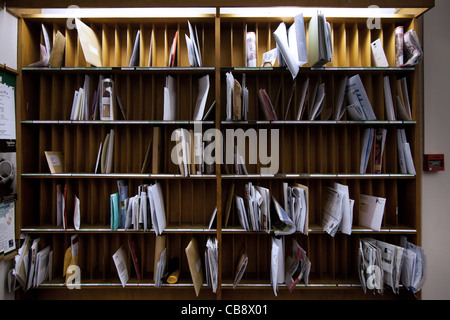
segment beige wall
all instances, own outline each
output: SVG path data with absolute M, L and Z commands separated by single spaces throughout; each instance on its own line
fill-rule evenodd
M 17 69 L 17 41 L 18 27 L 17 18 L 12 15 L 4 9 L 0 7 L 0 64 L 6 64 L 9 68 Z
M 424 107 L 424 154 L 443 153 L 447 162 L 445 172 L 423 173 L 422 188 L 422 242 L 428 262 L 428 268 L 427 279 L 422 294 L 422 299 L 450 299 L 450 22 L 449 18 L 450 8 L 450 1 L 436 0 L 435 7 L 424 15 Z

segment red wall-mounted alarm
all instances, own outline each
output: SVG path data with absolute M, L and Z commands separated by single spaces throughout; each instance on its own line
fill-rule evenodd
M 425 154 L 424 157 L 423 166 L 423 170 L 426 171 L 444 171 L 444 154 Z

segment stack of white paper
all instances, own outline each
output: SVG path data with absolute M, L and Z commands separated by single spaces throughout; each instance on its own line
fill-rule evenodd
M 301 66 L 308 62 L 308 57 L 304 25 L 303 14 L 300 14 L 294 17 L 294 24 L 292 24 L 288 31 L 284 22 L 282 22 L 275 31 L 274 35 L 279 53 L 278 58 L 280 66 L 287 66 L 293 78 L 297 76 L 300 66 Z
M 270 212 L 271 204 L 271 200 L 270 193 L 269 189 L 261 186 L 254 186 L 261 196 L 258 201 L 259 214 L 260 226 L 260 231 L 263 231 L 269 233 L 271 228 L 271 216 Z
M 331 29 L 330 25 L 326 20 L 324 15 L 319 9 L 316 14 L 311 19 L 308 26 L 308 55 L 311 67 L 320 67 L 324 66 L 327 62 L 332 62 L 333 51 L 332 46 L 331 33 Z
M 278 284 L 285 282 L 285 254 L 284 241 L 284 237 L 272 237 L 271 258 L 271 267 L 270 272 L 271 282 L 272 288 L 273 286 L 274 295 L 277 296 L 278 288 Z
M 115 264 L 118 274 L 120 280 L 123 287 L 125 287 L 125 286 L 129 279 L 129 275 L 128 268 L 126 262 L 126 253 L 122 245 L 113 255 L 113 260 Z
M 381 250 L 373 242 L 366 239 L 360 239 L 360 244 L 358 254 L 358 271 L 362 287 L 365 294 L 368 289 L 376 293 L 382 294 L 384 286 L 383 283 L 383 270 L 381 266 L 382 262 L 381 257 Z
M 385 198 L 367 195 L 362 194 L 360 195 L 359 218 L 359 223 L 361 226 L 369 228 L 376 231 L 380 231 L 381 229 L 382 220 L 384 213 L 385 206 L 386 200 Z
M 319 116 L 322 110 L 324 102 L 325 92 L 325 84 L 323 83 L 316 83 L 312 97 L 310 114 L 309 116 L 311 121 L 317 119 Z
M 130 229 L 137 230 L 142 229 L 146 231 L 150 229 L 150 225 L 154 229 L 156 235 L 161 235 L 166 226 L 166 220 L 164 200 L 162 190 L 158 181 L 155 184 L 138 186 L 138 194 L 125 200 L 124 203 L 126 215 L 124 227 L 126 229 Z
M 341 191 L 330 187 L 326 187 L 324 194 L 324 204 L 322 212 L 322 221 L 321 223 L 324 231 L 334 237 L 337 231 L 342 219 L 342 206 L 344 195 Z
M 377 120 L 366 92 L 363 84 L 358 73 L 357 75 L 350 77 L 347 82 L 346 92 L 349 103 L 347 107 L 349 114 L 350 118 L 357 121 L 364 120 Z
M 375 131 L 374 128 L 368 128 L 364 129 L 362 138 L 361 143 L 360 164 L 360 174 L 365 174 L 367 170 L 368 165 L 373 144 Z
M 308 193 L 308 187 L 297 183 L 295 183 L 290 186 L 289 187 L 288 183 L 283 183 L 284 205 L 284 209 L 287 214 L 294 224 L 296 228 L 296 231 L 300 232 L 304 234 L 308 234 Z
M 349 76 L 345 76 L 339 81 L 338 93 L 335 98 L 335 108 L 334 119 L 338 121 L 339 120 L 341 120 L 346 110 L 344 106 L 346 88 L 348 77 Z
M 74 92 L 74 96 L 71 111 L 70 120 L 90 120 L 90 115 L 88 110 L 90 99 L 90 75 L 85 75 L 84 85 L 80 88 Z
M 374 59 L 376 67 L 389 67 L 389 64 L 386 57 L 380 38 L 377 39 L 371 43 L 372 55 Z
M 406 174 L 406 173 L 415 175 L 416 173 L 413 160 L 411 151 L 409 143 L 407 142 L 405 130 L 406 129 L 400 128 L 397 131 L 397 138 L 398 154 L 399 162 L 401 173 Z
M 25 291 L 33 287 L 38 287 L 43 282 L 47 280 L 51 280 L 53 271 L 52 270 L 53 252 L 50 246 L 48 246 L 41 250 L 39 250 L 40 243 L 40 238 L 32 239 L 27 235 L 21 237 L 23 241 L 22 245 L 15 257 L 15 265 L 8 275 L 9 279 L 7 280 L 12 283 L 9 286 L 10 290 L 14 290 L 21 286 Z
M 213 293 L 216 293 L 218 284 L 218 242 L 216 237 L 208 237 L 206 245 L 205 256 L 205 264 L 207 283 L 208 287 L 211 287 Z
M 324 231 L 334 237 L 339 229 L 342 233 L 350 235 L 353 221 L 353 212 L 354 200 L 349 198 L 349 193 L 348 186 L 337 183 L 335 183 L 333 188 L 329 187 L 325 188 L 324 206 L 322 212 L 322 226 Z
M 400 246 L 405 249 L 404 262 L 401 275 L 401 283 L 410 291 L 414 294 L 420 291 L 424 284 L 426 277 L 427 270 L 426 261 L 426 257 L 423 248 L 422 248 L 407 241 L 406 237 L 402 236 L 400 240 Z
M 194 112 L 193 120 L 198 121 L 202 120 L 206 103 L 207 98 L 210 86 L 209 77 L 209 75 L 206 75 L 199 79 L 198 84 L 198 93 L 195 107 Z
M 140 55 L 140 30 L 138 30 L 136 36 L 133 49 L 132 55 L 130 59 L 129 66 L 132 67 L 137 66 L 139 65 Z
M 173 121 L 176 120 L 177 114 L 177 97 L 175 84 L 175 80 L 172 76 L 168 75 L 166 78 L 166 83 L 164 89 L 164 109 L 163 120 Z
M 392 121 L 396 120 L 391 90 L 389 76 L 384 76 L 384 94 L 385 100 L 386 118 L 387 120 Z
M 294 233 L 296 230 L 296 226 L 283 209 L 282 207 L 274 197 L 272 194 L 271 199 L 271 212 L 272 210 L 271 219 L 272 229 L 273 229 L 275 236 L 288 235 Z
M 202 67 L 202 61 L 200 47 L 198 37 L 197 28 L 198 27 L 194 26 L 195 30 L 195 33 L 188 19 L 189 36 L 185 35 L 186 42 L 188 54 L 188 58 L 189 62 L 192 67 Z
M 165 209 L 162 190 L 160 185 L 158 182 L 148 187 L 148 194 L 150 203 L 152 222 L 153 227 L 155 231 L 156 235 L 160 235 L 164 230 L 166 226 L 166 220 Z

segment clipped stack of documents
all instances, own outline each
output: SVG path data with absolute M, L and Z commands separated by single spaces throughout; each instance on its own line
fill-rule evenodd
M 360 240 L 359 257 L 358 266 L 362 288 L 366 294 L 367 288 L 375 293 L 382 294 L 385 286 L 391 289 L 394 293 L 398 294 L 400 289 L 400 284 L 403 284 L 408 290 L 414 294 L 422 289 L 426 275 L 426 260 L 423 249 L 407 241 L 405 236 L 400 238 L 401 246 L 370 238 L 364 238 Z
M 324 205 L 322 211 L 322 221 L 321 223 L 324 231 L 334 237 L 339 229 L 342 233 L 350 235 L 353 221 L 353 214 L 354 200 L 349 198 L 349 193 L 348 186 L 337 183 L 334 183 L 334 187 L 326 187 L 324 191 Z
M 415 294 L 421 290 L 424 284 L 426 278 L 427 268 L 426 257 L 423 248 L 420 247 L 410 242 L 408 242 L 406 237 L 402 236 L 400 239 L 400 246 L 404 248 L 405 252 L 403 266 L 401 276 L 401 283 L 411 292 L 415 295 Z
M 40 244 L 40 238 L 38 238 L 31 240 L 28 235 L 25 236 L 23 244 L 19 253 L 16 257 L 16 266 L 13 270 L 13 274 L 25 291 L 33 287 L 38 287 L 43 281 L 51 279 L 52 269 L 52 253 L 50 246 L 48 246 L 41 250 L 39 250 Z
M 309 226 L 308 220 L 309 204 L 309 194 L 307 186 L 296 183 L 290 185 L 287 183 L 283 183 L 284 207 L 285 211 L 296 227 L 296 231 L 300 232 L 307 235 Z
M 213 293 L 216 293 L 218 285 L 218 246 L 218 242 L 216 237 L 208 237 L 206 245 L 205 254 L 205 270 L 206 274 L 207 286 L 210 287 Z

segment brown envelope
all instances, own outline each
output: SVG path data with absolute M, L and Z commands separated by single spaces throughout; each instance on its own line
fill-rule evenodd
M 53 67 L 58 68 L 63 66 L 63 60 L 66 41 L 65 37 L 64 37 L 60 31 L 58 31 L 56 35 L 53 47 L 51 51 L 50 57 L 49 60 L 49 66 Z
M 52 174 L 62 173 L 64 169 L 63 164 L 63 153 L 61 152 L 48 151 L 44 151 L 50 170 Z
M 85 58 L 86 62 L 87 62 L 96 67 L 102 67 L 101 54 L 102 54 L 101 49 L 100 43 L 98 38 L 94 31 L 89 27 L 78 19 L 76 17 L 75 21 L 80 41 Z
M 198 245 L 196 239 L 193 237 L 185 249 L 186 254 L 192 279 L 194 286 L 196 296 L 198 296 L 203 282 L 203 273 L 202 264 L 199 253 Z

